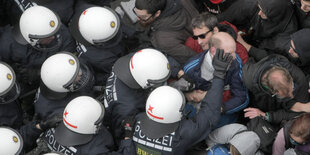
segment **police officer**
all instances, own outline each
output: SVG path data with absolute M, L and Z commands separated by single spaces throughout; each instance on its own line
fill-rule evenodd
M 14 72 L 12 68 L 7 64 L 3 62 L 0 62 L 0 86 L 1 84 L 0 93 L 0 126 L 13 128 L 19 131 L 25 140 L 25 149 L 28 150 L 32 148 L 35 143 L 35 139 L 39 137 L 40 133 L 44 130 L 56 124 L 58 120 L 57 121 L 57 116 L 53 116 L 45 119 L 37 120 L 31 122 L 23 126 L 23 112 L 20 103 L 18 99 L 20 93 L 20 89 L 18 84 L 16 81 L 16 77 Z M 2 138 L 4 137 L 0 136 L 2 140 Z
M 28 91 L 23 89 L 28 87 L 23 85 L 29 84 L 28 85 L 36 85 L 39 78 L 38 70 L 46 58 L 62 50 L 73 52 L 75 49 L 75 45 L 73 39 L 70 34 L 67 28 L 63 26 L 60 20 L 56 14 L 47 8 L 42 6 L 33 6 L 26 10 L 22 15 L 19 21 L 18 26 L 15 26 L 13 30 L 8 26 L 4 28 L 3 32 L 0 37 L 0 45 L 2 49 L 0 56 L 2 60 L 14 66 L 12 66 L 16 71 L 18 78 L 19 76 L 22 78 L 19 78 L 22 88 L 22 92 Z
M 23 140 L 20 134 L 15 130 L 11 128 L 7 127 L 0 127 L 0 138 L 1 136 L 0 143 L 0 154 L 11 155 L 18 155 L 22 153 L 23 144 Z
M 111 131 L 117 143 L 124 137 L 124 132 L 121 127 L 121 122 L 129 115 L 135 115 L 138 113 L 143 111 L 145 107 L 145 102 L 150 89 L 160 86 L 165 84 L 167 80 L 170 76 L 170 68 L 168 60 L 160 51 L 153 49 L 143 49 L 135 53 L 129 54 L 118 59 L 114 65 L 111 75 L 107 81 L 104 97 L 105 101 L 105 105 L 107 112 L 105 119 L 108 124 L 111 128 Z
M 86 9 L 85 8 L 81 14 L 77 13 L 70 24 L 69 28 L 72 34 L 77 41 L 77 52 L 79 53 L 79 57 L 87 62 L 91 65 L 94 70 L 96 74 L 96 85 L 104 85 L 111 72 L 112 67 L 116 60 L 127 53 L 127 49 L 125 48 L 125 44 L 123 40 L 126 36 L 123 32 L 123 27 L 118 16 L 115 11 L 107 7 L 101 7 L 93 6 Z
M 65 26 L 63 26 L 58 16 L 53 12 L 47 8 L 42 6 L 33 6 L 25 11 L 20 18 L 18 27 L 15 27 L 12 34 L 9 27 L 8 28 L 1 37 L 1 42 L 5 42 L 8 44 L 3 44 L 4 49 L 1 55 L 3 59 L 9 62 L 21 63 L 27 66 L 27 67 L 40 66 L 47 57 L 58 52 L 62 50 L 73 52 L 75 50 L 75 46 L 72 38 L 69 32 Z M 13 37 L 17 42 L 15 42 L 12 38 Z
M 103 119 L 105 111 L 103 105 L 98 101 L 90 97 L 86 96 L 81 96 L 76 98 L 69 102 L 65 109 L 63 113 L 63 121 L 58 127 L 49 129 L 45 132 L 41 138 L 46 142 L 52 152 L 53 151 L 66 154 L 78 155 L 111 154 L 121 154 L 121 152 L 124 154 L 134 154 L 133 145 L 132 140 L 123 140 L 123 144 L 118 152 L 113 152 L 114 147 L 114 143 L 112 137 L 105 127 L 102 124 Z
M 185 105 L 185 99 L 183 94 L 176 89 L 169 86 L 163 86 L 158 88 L 151 92 L 146 102 L 145 112 L 138 114 L 136 118 L 137 122 L 134 128 L 133 140 L 136 147 L 137 154 L 157 154 L 155 153 L 164 154 L 186 154 L 186 151 L 191 147 L 207 137 L 211 130 L 217 123 L 220 117 L 220 111 L 223 88 L 224 84 L 223 80 L 225 76 L 226 72 L 229 68 L 232 58 L 230 54 L 224 54 L 223 50 L 218 50 L 213 60 L 213 65 L 215 69 L 213 82 L 211 88 L 202 102 L 200 111 L 196 115 L 195 120 L 183 118 L 183 112 Z
M 37 113 L 39 118 L 45 119 L 55 114 L 61 114 L 69 101 L 78 96 L 83 95 L 93 95 L 92 90 L 94 82 L 93 72 L 83 62 L 78 60 L 78 58 L 71 53 L 67 52 L 61 52 L 48 58 L 43 64 L 41 68 L 41 81 L 40 88 L 37 93 L 37 98 L 34 104 L 35 108 L 35 112 Z
M 14 70 L 7 64 L 3 62 L 0 62 L 0 86 L 1 84 L 0 91 L 0 126 L 8 126 L 12 128 L 17 129 L 21 127 L 23 120 L 23 114 L 21 106 L 17 98 L 19 97 L 20 93 L 20 88 L 17 82 L 16 83 L 16 78 Z
M 21 127 L 18 131 L 9 127 L 1 126 L 0 127 L 0 154 L 7 155 L 14 155 L 12 154 L 20 155 L 31 150 L 33 148 L 37 138 L 39 137 L 42 132 L 49 128 L 55 127 L 57 123 L 61 122 L 61 117 L 57 116 L 54 116 L 46 120 L 38 122 L 34 122 L 28 123 L 28 124 Z

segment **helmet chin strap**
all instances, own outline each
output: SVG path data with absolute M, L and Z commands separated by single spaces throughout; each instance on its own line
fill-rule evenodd
M 96 129 L 95 133 L 98 134 L 102 126 L 102 121 L 104 117 L 104 110 L 105 112 L 104 106 L 100 103 L 102 102 L 97 101 L 100 106 L 102 110 L 101 114 L 97 121 L 94 123 L 96 127 Z

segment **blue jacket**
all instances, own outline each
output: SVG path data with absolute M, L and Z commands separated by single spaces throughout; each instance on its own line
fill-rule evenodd
M 240 110 L 246 108 L 249 103 L 249 99 L 247 89 L 244 84 L 242 80 L 242 61 L 240 57 L 236 54 L 236 58 L 232 63 L 229 69 L 226 74 L 226 79 L 225 77 L 224 83 L 225 85 L 229 85 L 232 98 L 231 98 L 227 101 L 223 103 L 223 109 L 226 114 L 231 114 L 240 111 Z M 201 90 L 208 91 L 211 87 L 212 81 L 208 81 L 202 78 L 201 75 L 201 66 L 207 52 L 208 51 L 205 51 L 191 58 L 185 65 L 183 69 L 185 74 L 192 80 L 195 82 L 196 88 Z

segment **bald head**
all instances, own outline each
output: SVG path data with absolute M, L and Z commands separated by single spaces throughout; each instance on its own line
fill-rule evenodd
M 293 98 L 293 79 L 288 70 L 282 67 L 276 66 L 273 67 L 265 72 L 262 78 L 262 83 L 268 87 L 274 95 L 275 93 L 281 97 L 289 97 Z
M 229 34 L 225 32 L 217 32 L 219 33 L 215 33 L 210 39 L 210 43 L 209 47 L 211 47 L 211 54 L 215 54 L 214 50 L 216 51 L 217 48 L 222 49 L 223 49 L 225 53 L 231 53 L 234 59 L 235 59 L 236 43 L 232 36 Z

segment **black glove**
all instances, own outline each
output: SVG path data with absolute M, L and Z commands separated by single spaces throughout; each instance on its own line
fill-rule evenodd
M 129 116 L 125 118 L 122 122 L 122 126 L 124 127 L 125 133 L 125 137 L 127 137 L 131 138 L 133 136 L 134 128 L 135 120 L 135 116 Z
M 55 115 L 49 118 L 44 121 L 41 121 L 39 124 L 39 125 L 41 129 L 42 130 L 44 131 L 51 128 L 55 128 L 62 120 L 63 119 L 62 115 Z
M 219 78 L 224 79 L 227 71 L 229 68 L 233 57 L 232 57 L 230 53 L 225 53 L 224 55 L 224 50 L 220 49 L 218 49 L 217 48 L 216 53 L 213 58 L 212 64 L 214 68 L 214 77 L 218 77 Z
M 181 77 L 179 80 L 175 81 L 174 81 L 168 85 L 170 85 L 170 86 L 175 88 L 181 91 L 190 91 L 194 90 L 195 86 L 195 84 L 187 80 L 185 79 L 187 78 Z

